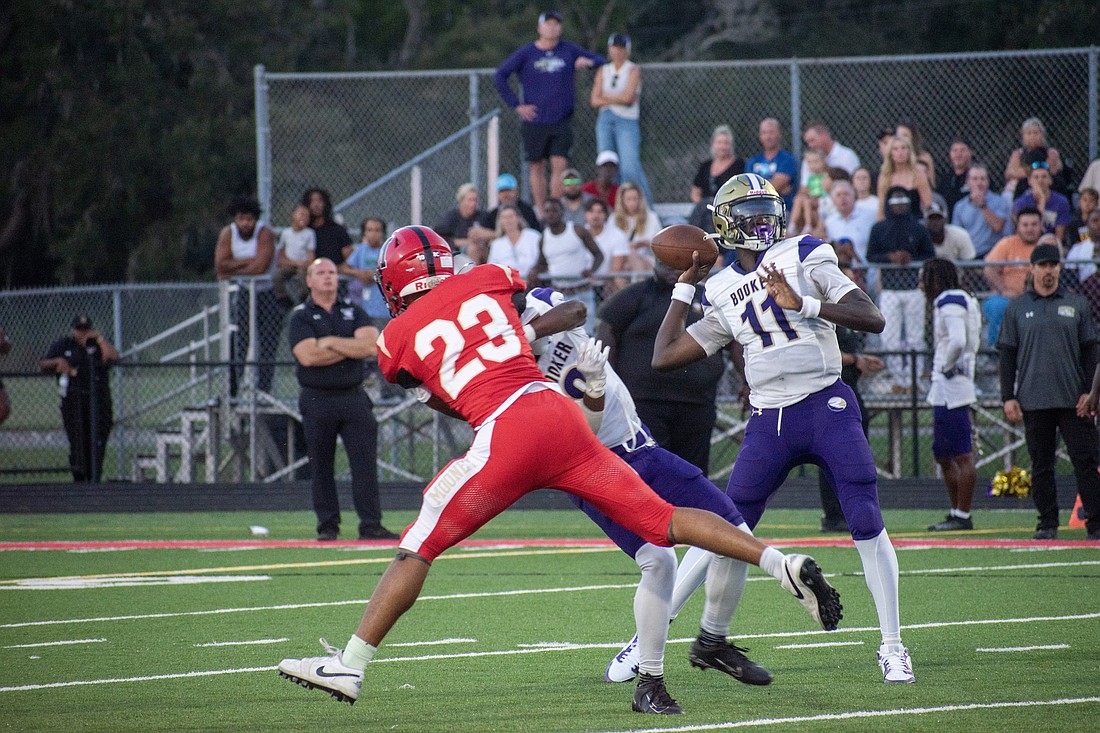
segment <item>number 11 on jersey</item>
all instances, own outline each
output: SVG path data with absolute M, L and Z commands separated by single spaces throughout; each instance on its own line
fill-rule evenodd
M 799 335 L 789 322 L 782 309 L 769 294 L 760 304 L 759 311 L 754 299 L 747 299 L 741 317 L 742 323 L 748 323 L 753 332 L 760 336 L 763 349 L 772 346 L 774 342 L 771 331 L 764 328 L 762 324 L 762 317 L 770 312 L 777 329 L 785 335 L 789 342 L 798 339 Z

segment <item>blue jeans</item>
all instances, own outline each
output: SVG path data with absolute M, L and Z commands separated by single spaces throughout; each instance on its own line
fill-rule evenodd
M 596 126 L 597 152 L 609 150 L 616 152 L 619 158 L 620 177 L 622 182 L 632 182 L 638 185 L 648 204 L 652 205 L 653 201 L 648 182 L 640 160 L 640 128 L 638 120 L 624 118 L 617 115 L 608 108 L 604 107 L 598 113 Z
M 982 304 L 982 313 L 988 325 L 987 335 L 989 348 L 996 348 L 999 333 L 1005 311 L 1010 300 L 1001 294 L 991 294 Z

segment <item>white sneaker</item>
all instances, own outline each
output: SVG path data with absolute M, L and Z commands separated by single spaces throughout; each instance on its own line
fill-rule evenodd
M 294 659 L 283 659 L 278 666 L 278 675 L 309 689 L 320 689 L 340 701 L 354 704 L 359 694 L 363 673 L 342 663 L 342 650 L 333 647 L 323 638 L 319 640 L 329 656 Z
M 878 662 L 884 676 L 884 683 L 915 683 L 915 678 L 911 664 L 909 650 L 903 646 L 896 647 L 891 651 L 885 646 L 880 646 L 878 653 Z
M 610 661 L 605 672 L 605 681 L 614 683 L 631 681 L 637 676 L 639 668 L 639 657 L 637 648 L 638 638 L 636 634 L 631 641 Z
M 835 630 L 842 617 L 842 609 L 839 592 L 829 584 L 812 557 L 800 554 L 785 555 L 783 578 L 780 585 L 796 597 L 815 621 L 825 630 Z

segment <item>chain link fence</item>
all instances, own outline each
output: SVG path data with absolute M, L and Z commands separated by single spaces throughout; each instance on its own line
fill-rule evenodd
M 61 425 L 57 377 L 39 373 L 38 364 L 52 341 L 69 333 L 68 325 L 75 314 L 87 314 L 124 357 L 109 370 L 115 423 L 104 459 L 103 480 L 172 482 L 269 481 L 307 478 L 308 468 L 297 405 L 298 387 L 286 338 L 286 308 L 277 312 L 271 328 L 263 327 L 258 317 L 235 323 L 235 300 L 256 298 L 264 279 L 245 279 L 221 284 L 160 284 L 0 292 L 0 327 L 7 329 L 14 348 L 0 363 L 0 373 L 13 405 L 12 415 L 0 428 L 0 481 L 10 483 L 59 482 L 69 481 L 68 442 Z M 869 334 L 860 350 L 883 355 L 889 370 L 860 380 L 860 390 L 870 413 L 872 450 L 882 477 L 931 476 L 935 469 L 931 451 L 931 412 L 925 401 L 929 383 L 931 327 L 922 314 L 920 337 L 900 351 L 887 350 L 881 337 Z M 379 477 L 382 482 L 425 482 L 449 460 L 464 451 L 473 436 L 469 426 L 436 414 L 368 369 L 366 382 L 379 420 Z M 978 402 L 973 413 L 981 471 L 987 476 L 1008 465 L 1029 465 L 1020 427 L 1007 424 L 1001 412 L 996 353 L 984 346 L 977 363 Z M 748 415 L 737 400 L 738 383 L 730 368 L 719 386 L 719 423 L 712 438 L 711 476 L 722 484 L 735 462 Z M 231 363 L 232 342 L 237 332 L 271 335 L 270 361 L 257 358 L 258 349 L 240 349 L 241 363 Z M 984 298 L 990 294 L 980 275 L 984 263 L 961 263 L 964 282 Z M 880 281 L 888 285 L 915 276 L 915 268 L 881 266 Z M 240 374 L 236 393 L 231 389 L 230 372 L 235 365 Z M 257 388 L 267 370 L 271 372 L 268 389 Z M 1076 283 L 1071 270 L 1065 282 Z M 345 464 L 337 469 L 346 478 Z
M 880 166 L 877 131 L 904 119 L 914 123 L 941 171 L 946 173 L 950 140 L 961 133 L 971 141 L 977 159 L 988 164 L 994 190 L 1000 190 L 1002 172 L 1012 150 L 1020 145 L 1020 124 L 1035 115 L 1045 122 L 1049 140 L 1077 176 L 1098 153 L 1097 48 L 988 53 L 743 62 L 644 64 L 641 156 L 656 203 L 686 202 L 697 165 L 709 157 L 709 137 L 715 125 L 726 124 L 734 130 L 737 154 L 746 159 L 758 151 L 757 130 L 761 118 L 774 116 L 787 128 L 785 147 L 800 156 L 802 143 L 797 131 L 813 119 L 827 123 L 838 141 L 854 149 L 872 173 Z M 499 144 L 493 148 L 484 118 L 503 105 L 492 82 L 492 69 L 328 74 L 275 74 L 256 67 L 258 183 L 263 210 L 275 224 L 287 224 L 292 205 L 308 186 L 328 187 L 352 227 L 368 214 L 380 216 L 395 225 L 411 223 L 411 192 L 422 186 L 422 223 L 430 224 L 454 204 L 454 192 L 463 181 L 475 182 L 486 201 L 490 159 L 500 172 L 523 173 L 519 118 L 506 107 L 499 117 Z M 588 104 L 592 72 L 577 74 L 573 162 L 589 178 L 595 171 L 595 114 Z M 421 166 L 419 183 L 409 162 L 448 138 L 444 149 Z M 364 192 L 387 173 L 393 175 L 383 186 Z M 530 200 L 526 175 L 519 175 L 525 199 Z

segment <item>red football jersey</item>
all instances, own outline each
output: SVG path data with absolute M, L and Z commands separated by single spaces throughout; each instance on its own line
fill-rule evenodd
M 513 293 L 525 291 L 525 283 L 514 269 L 498 265 L 482 265 L 462 274 L 449 277 L 410 305 L 406 310 L 387 324 L 378 340 L 378 364 L 387 381 L 398 383 L 398 373 L 403 370 L 433 394 L 439 397 L 476 427 L 494 412 L 509 396 L 526 384 L 546 381 L 535 361 L 512 298 Z

